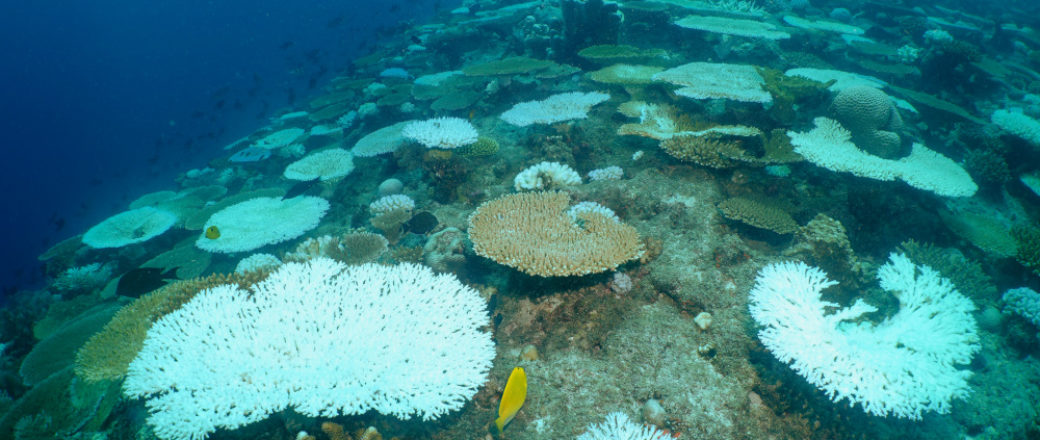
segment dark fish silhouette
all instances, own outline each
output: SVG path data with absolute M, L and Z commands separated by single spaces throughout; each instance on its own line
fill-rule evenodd
M 118 295 L 137 298 L 144 294 L 155 290 L 165 285 L 168 280 L 176 279 L 175 273 L 178 267 L 168 269 L 164 272 L 162 268 L 139 268 L 133 269 L 122 275 L 117 284 L 116 293 Z
M 293 46 L 295 42 L 291 41 L 286 41 L 279 46 L 280 49 L 285 50 Z
M 320 178 L 316 178 L 311 180 L 298 182 L 288 190 L 288 191 L 282 198 L 283 200 L 290 199 L 303 194 L 320 182 Z
M 427 211 L 422 211 L 412 216 L 413 217 L 404 224 L 404 229 L 410 232 L 421 235 L 428 233 L 432 230 L 439 224 L 439 220 L 431 213 Z

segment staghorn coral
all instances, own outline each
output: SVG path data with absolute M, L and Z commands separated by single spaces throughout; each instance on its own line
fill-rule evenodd
M 568 194 L 560 192 L 535 192 L 508 195 L 485 203 L 476 209 L 469 219 L 469 234 L 477 254 L 532 275 L 547 277 L 583 275 L 611 270 L 629 260 L 640 258 L 646 251 L 635 229 L 597 212 L 587 211 L 575 213 L 579 220 L 577 224 L 566 213 L 569 203 Z
M 171 283 L 153 292 L 144 295 L 117 311 L 99 332 L 90 337 L 75 354 L 75 374 L 83 380 L 92 382 L 122 379 L 125 375 L 129 364 L 141 348 L 146 334 L 151 325 L 163 316 L 176 310 L 192 298 L 198 292 L 211 287 L 228 284 L 236 284 L 246 290 L 265 278 L 269 272 L 261 271 L 255 271 L 242 274 L 216 275 Z
M 981 264 L 974 260 L 967 257 L 956 248 L 943 248 L 927 243 L 918 242 L 912 239 L 902 242 L 897 249 L 906 254 L 911 260 L 932 268 L 948 279 L 962 292 L 976 301 L 991 301 L 996 298 L 998 291 L 991 278 L 984 270 Z
M 129 398 L 145 398 L 149 413 L 147 421 L 159 438 L 173 440 L 199 439 L 218 429 L 232 429 L 266 419 L 269 415 L 289 408 L 308 417 L 363 414 L 370 410 L 404 419 L 415 417 L 428 421 L 462 407 L 485 381 L 496 351 L 490 334 L 480 329 L 488 323 L 487 308 L 479 293 L 450 275 L 435 275 L 430 269 L 416 265 L 383 266 L 374 264 L 347 266 L 325 257 L 284 265 L 248 292 L 233 285 L 218 286 L 201 292 L 176 311 L 155 323 L 148 331 L 142 349 L 129 365 L 122 392 Z M 328 355 L 330 347 L 348 355 L 331 362 L 315 362 Z M 395 343 L 408 340 L 406 351 Z

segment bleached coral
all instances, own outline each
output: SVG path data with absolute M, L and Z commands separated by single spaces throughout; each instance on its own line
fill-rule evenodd
M 372 264 L 348 266 L 324 257 L 305 263 L 287 263 L 249 291 L 232 284 L 204 290 L 179 309 L 159 319 L 148 331 L 143 347 L 129 366 L 122 393 L 131 398 L 144 398 L 149 414 L 147 420 L 157 437 L 166 440 L 198 440 L 219 429 L 232 429 L 266 419 L 269 415 L 290 408 L 303 415 L 322 418 L 376 412 L 405 419 L 417 417 L 427 421 L 462 407 L 485 381 L 496 351 L 489 334 L 480 328 L 488 324 L 486 303 L 477 292 L 450 275 L 438 275 L 420 265 L 385 266 Z
M 620 220 L 614 211 L 598 203 L 589 201 L 584 201 L 576 204 L 569 208 L 567 212 L 568 216 L 575 222 L 578 222 L 581 214 L 591 212 L 611 219 L 617 222 L 620 222 Z
M 114 268 L 108 264 L 95 263 L 70 268 L 61 273 L 55 280 L 51 286 L 57 290 L 66 291 L 87 291 L 104 286 L 111 276 Z
M 916 188 L 927 190 L 946 197 L 967 197 L 972 195 L 979 189 L 966 171 L 950 159 L 935 152 L 920 144 L 914 143 L 910 155 L 897 160 L 886 159 L 872 155 L 858 148 L 851 140 L 851 133 L 834 120 L 827 118 L 819 117 L 814 120 L 816 127 L 811 131 L 802 133 L 791 131 L 787 132 L 795 151 L 809 161 L 819 166 L 838 172 L 848 172 L 860 177 L 889 181 L 899 179 Z
M 773 24 L 762 21 L 711 16 L 689 15 L 674 22 L 677 26 L 714 33 L 753 38 L 758 38 L 772 40 L 788 39 L 792 36 Z
M 327 181 L 341 178 L 351 173 L 354 169 L 353 156 L 349 151 L 338 148 L 333 148 L 312 153 L 303 158 L 288 165 L 284 171 L 283 176 L 288 179 L 306 181 L 317 179 Z
M 369 204 L 369 211 L 374 215 L 379 215 L 398 210 L 413 210 L 415 207 L 415 200 L 408 196 L 403 194 L 395 194 L 382 197 Z
M 1010 133 L 1023 139 L 1029 142 L 1035 146 L 1040 146 L 1040 122 L 1020 112 L 1015 112 L 1003 109 L 994 111 L 991 117 L 991 122 Z
M 465 119 L 453 117 L 442 117 L 419 121 L 413 121 L 403 127 L 401 135 L 406 138 L 414 140 L 428 148 L 452 149 L 475 143 L 478 139 L 478 133 L 475 127 Z
M 414 121 L 405 121 L 385 127 L 384 127 L 368 134 L 361 138 L 357 142 L 351 150 L 352 155 L 359 157 L 368 157 L 395 152 L 399 148 L 407 142 L 402 133 L 403 128 Z
M 205 223 L 203 231 L 215 226 L 219 232 L 219 236 L 211 239 L 204 232 L 196 241 L 196 247 L 210 252 L 221 253 L 243 252 L 293 239 L 318 226 L 321 219 L 329 208 L 329 203 L 322 198 L 310 196 L 300 196 L 285 200 L 269 197 L 258 197 L 225 208 L 213 214 Z
M 949 412 L 951 400 L 965 397 L 970 391 L 968 380 L 972 372 L 957 367 L 968 363 L 980 348 L 971 300 L 959 293 L 952 283 L 927 266 L 913 264 L 905 255 L 893 253 L 887 263 L 878 269 L 878 276 L 882 289 L 893 293 L 900 302 L 899 312 L 875 325 L 858 320 L 861 316 L 879 310 L 859 299 L 847 308 L 823 300 L 820 291 L 835 284 L 820 270 L 799 262 L 774 263 L 763 268 L 759 273 L 749 298 L 751 315 L 762 328 L 758 335 L 764 346 L 782 362 L 787 363 L 810 383 L 822 390 L 834 401 L 848 400 L 852 404 L 861 404 L 865 412 L 881 416 L 893 415 L 917 420 L 926 411 Z
M 117 214 L 90 228 L 82 237 L 83 243 L 93 248 L 112 248 L 121 247 L 131 244 L 143 242 L 162 234 L 175 224 L 178 219 L 176 215 L 168 211 L 151 207 L 142 207 Z
M 249 272 L 268 270 L 272 270 L 280 266 L 282 263 L 276 256 L 266 253 L 256 253 L 240 260 L 236 266 L 234 272 L 237 274 L 243 274 Z
M 622 168 L 618 166 L 609 166 L 604 168 L 591 170 L 588 174 L 590 181 L 613 180 L 618 180 L 622 179 L 624 174 Z
M 518 103 L 501 115 L 501 119 L 513 125 L 522 127 L 534 124 L 548 124 L 577 119 L 586 119 L 591 107 L 611 99 L 609 94 L 600 92 L 570 92 L 553 95 L 543 100 Z
M 579 184 L 581 183 L 581 177 L 577 172 L 567 165 L 561 163 L 544 161 L 529 167 L 521 171 L 514 179 L 514 189 L 518 191 L 547 189 Z
M 682 86 L 674 92 L 678 95 L 695 99 L 726 99 L 744 102 L 753 102 L 767 104 L 772 103 L 772 95 L 763 88 L 765 81 L 754 66 L 734 64 L 699 62 L 694 62 L 672 68 L 656 74 L 652 77 L 656 81 L 660 81 Z
M 588 427 L 586 432 L 578 436 L 575 440 L 663 440 L 668 438 L 665 432 L 661 431 L 654 427 L 638 424 L 630 420 L 626 414 L 621 412 L 615 412 L 607 415 L 604 421 L 597 424 L 593 424 Z

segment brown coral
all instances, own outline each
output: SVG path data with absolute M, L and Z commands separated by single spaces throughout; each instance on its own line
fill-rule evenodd
M 126 375 L 127 367 L 143 346 L 144 339 L 152 324 L 163 316 L 176 310 L 189 301 L 199 292 L 211 287 L 227 284 L 236 284 L 247 289 L 267 277 L 267 273 L 263 271 L 241 274 L 215 275 L 172 283 L 145 295 L 120 309 L 100 331 L 89 338 L 76 354 L 75 365 L 75 373 L 82 379 L 93 382 L 104 380 L 120 380 Z
M 758 228 L 770 230 L 779 234 L 789 234 L 798 230 L 799 226 L 790 214 L 772 204 L 757 200 L 738 197 L 726 200 L 720 203 L 718 207 L 725 217 L 731 220 L 739 221 Z
M 547 277 L 582 275 L 612 270 L 624 262 L 641 257 L 646 251 L 635 229 L 599 212 L 589 211 L 574 213 L 577 222 L 568 215 L 569 195 L 561 192 L 534 192 L 509 195 L 484 203 L 469 218 L 469 234 L 477 254 L 532 275 Z
M 681 160 L 716 169 L 724 169 L 757 162 L 755 158 L 745 153 L 738 141 L 725 141 L 712 136 L 678 135 L 661 141 L 660 146 L 670 155 Z

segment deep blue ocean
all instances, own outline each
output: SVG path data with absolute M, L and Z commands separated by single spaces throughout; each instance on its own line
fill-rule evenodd
M 443 1 L 409 0 L 377 2 L 192 1 L 158 2 L 102 1 L 69 3 L 7 2 L 0 17 L 0 39 L 3 43 L 3 67 L 0 71 L 1 128 L 4 157 L 0 165 L 0 188 L 4 188 L 2 222 L 4 245 L 0 267 L 0 283 L 4 288 L 37 286 L 42 280 L 37 256 L 53 245 L 124 209 L 128 203 L 146 192 L 175 188 L 174 176 L 189 169 L 202 167 L 226 145 L 268 123 L 268 119 L 306 102 L 319 88 L 375 42 L 379 31 L 390 32 L 401 22 L 426 20 Z

